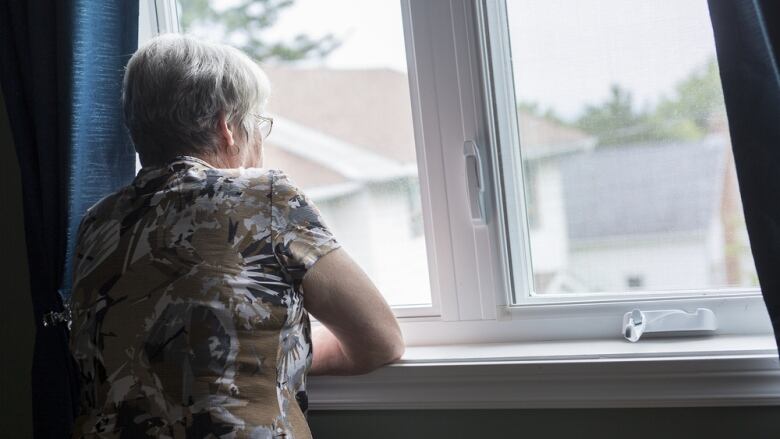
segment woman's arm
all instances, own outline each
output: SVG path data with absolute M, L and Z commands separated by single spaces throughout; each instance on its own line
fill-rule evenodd
M 303 279 L 304 307 L 323 324 L 325 328 L 318 328 L 313 335 L 313 361 L 310 373 L 322 375 L 346 375 L 367 373 L 383 365 L 399 359 L 404 351 L 404 344 L 399 326 L 390 308 L 373 283 L 357 264 L 351 259 L 345 250 L 338 248 L 320 258 L 308 271 Z

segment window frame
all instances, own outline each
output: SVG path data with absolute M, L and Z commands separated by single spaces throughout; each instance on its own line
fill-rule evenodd
M 139 7 L 139 46 L 154 36 L 167 33 L 178 33 L 182 31 L 179 20 L 180 15 L 177 0 L 141 0 Z M 431 300 L 431 305 L 410 305 L 392 306 L 393 311 L 397 318 L 410 321 L 427 320 L 440 317 L 441 300 L 437 280 L 438 265 L 435 253 L 429 250 L 427 254 Z M 427 197 L 428 192 L 424 190 L 421 183 L 419 188 L 421 199 L 422 230 L 426 238 L 426 248 L 430 249 L 433 244 L 431 237 L 433 220 L 430 216 L 431 207 L 425 208 L 424 204 L 430 201 Z M 427 180 L 427 166 L 419 162 L 426 159 L 419 146 L 416 150 L 418 165 L 419 181 Z M 410 88 L 414 87 L 415 74 L 412 63 L 409 67 Z M 419 113 L 416 106 L 412 104 L 412 116 L 417 126 L 419 118 Z M 140 168 L 140 163 L 137 158 L 135 167 Z M 415 129 L 415 141 L 419 138 Z M 404 34 L 409 30 L 404 26 Z M 407 43 L 406 48 L 410 50 Z
M 505 1 L 440 0 L 429 2 L 401 1 L 423 219 L 427 247 L 432 300 L 432 306 L 405 306 L 393 308 L 402 323 L 428 322 L 493 321 L 521 318 L 547 319 L 559 324 L 554 316 L 571 313 L 576 308 L 596 316 L 636 308 L 652 310 L 675 306 L 723 307 L 726 302 L 736 308 L 755 309 L 762 296 L 757 289 L 735 288 L 727 290 L 671 291 L 630 291 L 618 293 L 534 294 L 533 289 L 528 218 L 524 210 L 523 169 L 515 108 L 510 46 L 506 24 Z M 487 178 L 485 203 L 487 219 L 484 223 L 474 223 L 469 214 L 469 184 L 464 167 L 462 143 L 473 139 L 485 159 L 480 170 Z M 146 18 L 148 26 L 141 25 L 140 39 L 148 38 L 153 34 L 179 31 L 176 0 L 146 0 L 141 3 L 141 23 Z M 756 331 L 756 325 L 731 323 L 723 330 L 728 333 L 750 333 Z M 620 333 L 598 333 L 585 330 L 592 337 L 610 337 Z M 578 328 L 562 339 L 580 337 L 584 328 Z M 532 336 L 539 339 L 551 337 L 541 329 Z M 521 233 L 508 233 L 511 228 Z M 520 202 L 507 203 L 509 198 Z
M 446 206 L 435 206 L 425 199 L 430 218 L 437 225 L 428 248 L 437 253 L 437 259 L 449 262 L 437 276 L 442 303 L 441 323 L 450 328 L 450 322 L 479 320 L 495 322 L 496 327 L 507 327 L 498 322 L 532 318 L 538 325 L 534 328 L 515 328 L 524 331 L 517 341 L 532 339 L 620 338 L 622 315 L 636 308 L 647 310 L 706 307 L 722 312 L 720 334 L 772 333 L 760 291 L 751 288 L 705 289 L 694 291 L 631 291 L 612 293 L 534 295 L 533 290 L 528 219 L 524 211 L 523 171 L 515 105 L 505 3 L 501 1 L 465 1 L 413 2 L 403 1 L 409 63 L 415 110 L 418 114 L 414 127 L 422 134 L 416 145 L 424 151 L 424 160 L 419 160 L 421 175 L 430 176 L 421 190 L 432 198 L 449 201 Z M 474 224 L 469 215 L 467 180 L 460 148 L 463 140 L 474 140 L 482 150 L 483 170 L 488 176 L 487 224 Z M 460 339 L 436 340 L 429 330 L 419 337 L 413 323 L 409 321 L 407 334 L 414 343 L 464 342 Z M 482 342 L 505 341 L 507 336 L 484 330 Z M 751 310 L 751 318 L 735 319 L 727 317 L 738 310 Z M 577 314 L 581 323 L 576 327 L 567 324 L 566 319 Z M 609 329 L 602 326 L 606 315 L 614 324 Z M 521 200 L 516 203 L 506 203 L 507 199 Z M 568 332 L 554 329 L 568 326 Z M 521 233 L 508 233 L 509 227 Z
M 511 52 L 508 32 L 505 0 L 495 1 L 480 0 L 478 4 L 477 25 L 487 44 L 483 44 L 481 56 L 485 65 L 486 93 L 494 114 L 503 116 L 494 116 L 493 147 L 504 177 L 497 176 L 496 183 L 497 191 L 495 195 L 504 212 L 502 230 L 506 245 L 503 255 L 507 272 L 513 287 L 511 293 L 514 300 L 508 307 L 508 313 L 520 316 L 522 307 L 536 307 L 541 314 L 548 310 L 551 315 L 561 309 L 588 305 L 590 312 L 599 313 L 611 308 L 627 312 L 635 308 L 652 310 L 668 308 L 715 307 L 722 308 L 725 302 L 736 309 L 751 309 L 753 313 L 743 321 L 726 319 L 725 327 L 721 326 L 721 333 L 771 333 L 771 326 L 766 315 L 760 290 L 756 288 L 730 288 L 675 291 L 627 290 L 615 293 L 535 294 L 533 286 L 530 247 L 530 237 L 528 219 L 523 209 L 526 202 L 523 187 L 522 147 L 515 115 L 514 82 L 512 76 Z M 512 258 L 511 247 L 518 248 L 519 257 Z M 760 328 L 751 324 L 758 320 L 764 323 Z M 521 201 L 517 203 L 506 202 L 513 197 Z M 522 233 L 509 233 L 509 227 Z
M 555 304 L 552 296 L 518 306 L 508 305 L 510 263 L 523 264 L 524 269 L 513 272 L 528 274 L 530 258 L 526 236 L 520 261 L 509 261 L 507 248 L 502 243 L 512 244 L 512 235 L 506 236 L 506 218 L 498 214 L 507 211 L 503 206 L 503 191 L 516 190 L 515 198 L 522 200 L 524 195 L 519 184 L 501 186 L 502 178 L 492 181 L 495 199 L 492 204 L 495 221 L 492 233 L 474 227 L 471 236 L 475 245 L 466 251 L 477 255 L 480 260 L 492 260 L 490 267 L 494 268 L 492 285 L 496 309 L 495 321 L 483 314 L 481 321 L 463 312 L 463 300 L 438 322 L 406 322 L 402 324 L 407 342 L 410 346 L 439 346 L 443 344 L 504 343 L 526 344 L 541 340 L 589 343 L 595 340 L 612 340 L 618 343 L 625 343 L 621 338 L 622 314 L 636 308 L 647 310 L 706 307 L 717 311 L 721 326 L 717 339 L 739 333 L 759 337 L 772 333 L 761 296 L 755 290 L 705 291 L 685 295 L 668 292 L 636 294 L 607 294 L 583 296 L 559 295 Z M 418 73 L 434 85 L 440 95 L 451 96 L 461 94 L 462 101 L 469 101 L 468 91 L 482 90 L 484 95 L 472 99 L 488 101 L 486 107 L 459 108 L 460 114 L 446 116 L 456 106 L 443 102 L 438 106 L 422 102 L 424 114 L 436 113 L 435 121 L 450 121 L 487 120 L 484 133 L 493 141 L 488 142 L 465 123 L 460 128 L 464 138 L 477 138 L 479 144 L 492 146 L 492 165 L 496 176 L 504 175 L 522 182 L 522 168 L 507 171 L 499 160 L 502 154 L 519 154 L 516 119 L 499 110 L 501 105 L 514 108 L 514 94 L 499 91 L 495 81 L 506 86 L 513 84 L 508 76 L 509 68 L 495 68 L 495 61 L 508 62 L 508 55 L 497 60 L 474 57 L 474 31 L 465 26 L 460 35 L 458 23 L 469 23 L 469 13 L 474 12 L 475 28 L 501 18 L 501 3 L 484 1 L 474 3 L 457 1 L 432 4 L 406 3 L 405 8 L 420 8 L 407 14 L 408 18 L 422 20 L 422 25 L 411 28 L 437 29 L 435 17 L 447 16 L 443 10 L 450 6 L 451 22 L 439 24 L 438 28 L 454 33 L 451 46 L 445 41 L 430 41 L 425 32 L 409 35 L 416 45 L 423 47 L 422 56 L 427 48 L 441 57 L 450 48 L 451 57 L 460 62 L 456 69 L 460 82 L 446 89 L 447 84 L 435 76 L 436 65 Z M 462 164 L 456 161 L 441 172 L 449 182 L 444 189 L 454 201 L 466 193 Z M 483 282 L 471 290 L 470 304 L 490 305 L 491 282 Z M 446 211 L 449 220 L 468 231 L 468 215 L 466 203 L 461 203 Z M 480 40 L 481 55 L 491 54 L 484 45 L 499 45 L 508 48 L 507 34 L 503 34 L 504 41 Z M 479 277 L 479 272 L 467 263 L 459 265 L 455 271 Z M 478 62 L 482 62 L 482 83 L 470 83 Z M 530 278 L 514 279 L 515 287 L 521 286 L 532 292 Z M 426 151 L 444 143 L 434 137 L 424 144 Z M 759 355 L 775 356 L 771 343 Z M 470 293 L 467 289 L 455 295 L 458 299 Z M 440 70 L 448 71 L 446 60 L 438 66 Z M 450 157 L 460 155 L 454 147 L 449 152 Z M 437 130 L 444 131 L 454 128 L 440 125 Z M 448 360 L 431 356 L 431 362 Z M 479 242 L 480 237 L 494 240 L 490 242 Z M 425 21 L 426 13 L 435 18 Z M 442 147 L 441 156 L 446 156 L 447 151 Z M 626 358 L 632 358 L 636 354 L 628 353 Z
M 756 289 L 704 290 L 693 292 L 633 292 L 613 294 L 533 294 L 528 220 L 523 210 L 525 198 L 511 69 L 508 33 L 499 31 L 506 17 L 505 0 L 401 0 L 424 230 L 427 249 L 433 307 L 394 307 L 409 350 L 402 361 L 362 378 L 313 377 L 312 407 L 330 409 L 427 407 L 432 393 L 448 391 L 454 396 L 452 407 L 578 407 L 640 406 L 775 404 L 780 402 L 780 369 L 763 298 Z M 715 311 L 720 326 L 715 336 L 701 339 L 686 338 L 628 343 L 622 339 L 622 315 L 631 310 L 695 309 L 701 306 Z M 643 379 L 654 373 L 649 363 L 664 369 L 665 374 L 651 376 L 646 394 L 627 395 L 590 404 L 575 396 L 577 385 L 610 386 L 615 371 L 623 371 L 623 377 Z M 482 158 L 480 170 L 485 176 L 485 223 L 472 220 L 463 142 L 474 141 Z M 538 372 L 548 366 L 568 373 L 576 389 L 547 388 L 548 399 L 523 396 L 528 380 L 507 386 L 490 379 L 529 373 L 549 385 L 558 372 Z M 179 31 L 175 0 L 142 0 L 141 14 L 150 17 L 152 34 Z M 723 366 L 721 380 L 715 383 L 697 379 L 697 370 Z M 664 399 L 663 395 L 688 380 L 696 385 L 686 387 L 688 397 Z M 503 394 L 517 390 L 515 396 L 489 402 L 491 389 Z M 489 383 L 483 392 L 464 385 L 463 379 Z M 432 373 L 443 378 L 429 385 L 410 387 L 406 384 L 430 382 Z M 480 345 L 480 356 L 455 355 Z M 735 339 L 744 344 L 745 349 L 733 349 Z M 702 394 L 696 386 L 713 386 Z M 387 396 L 387 404 L 377 400 L 377 395 Z M 767 390 L 759 396 L 758 382 Z M 507 233 L 510 226 L 522 233 Z M 590 352 L 581 348 L 599 345 Z

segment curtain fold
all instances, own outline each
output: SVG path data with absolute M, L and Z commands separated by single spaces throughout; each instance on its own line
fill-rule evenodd
M 709 5 L 736 166 L 746 223 L 759 281 L 779 347 L 780 323 L 780 65 L 780 2 L 773 0 L 709 0 Z
M 124 66 L 137 46 L 138 18 L 138 0 L 0 0 L 0 80 L 21 171 L 26 239 L 36 331 L 32 375 L 34 433 L 36 438 L 68 437 L 78 402 L 77 376 L 69 353 L 67 324 L 54 321 L 44 327 L 44 317 L 61 311 L 70 289 L 70 256 L 80 218 L 86 209 L 102 197 L 128 183 L 134 175 L 135 159 L 133 148 L 121 121 L 121 84 Z

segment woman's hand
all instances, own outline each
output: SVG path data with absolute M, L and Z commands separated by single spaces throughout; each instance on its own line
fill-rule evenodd
M 314 329 L 312 336 L 314 353 L 310 373 L 321 375 L 346 375 L 367 373 L 383 365 L 398 360 L 404 352 L 404 344 L 399 326 L 390 308 L 373 283 L 343 249 L 336 249 L 319 259 L 309 270 L 303 280 L 304 307 L 325 326 Z

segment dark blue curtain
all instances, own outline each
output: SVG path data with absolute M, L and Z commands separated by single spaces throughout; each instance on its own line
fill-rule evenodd
M 776 0 L 708 0 L 714 30 L 716 46 L 727 111 L 736 167 L 752 251 L 762 291 L 773 325 L 776 342 L 780 333 L 780 73 L 780 2 Z
M 68 437 L 78 400 L 77 376 L 68 349 L 68 329 L 66 323 L 43 324 L 44 319 L 62 311 L 70 286 L 70 253 L 78 224 L 84 211 L 97 200 L 129 182 L 134 174 L 135 158 L 132 146 L 121 122 L 121 81 L 125 64 L 137 46 L 138 0 L 0 0 L 0 79 L 21 171 L 27 247 L 36 330 L 32 375 L 34 433 L 37 438 Z

